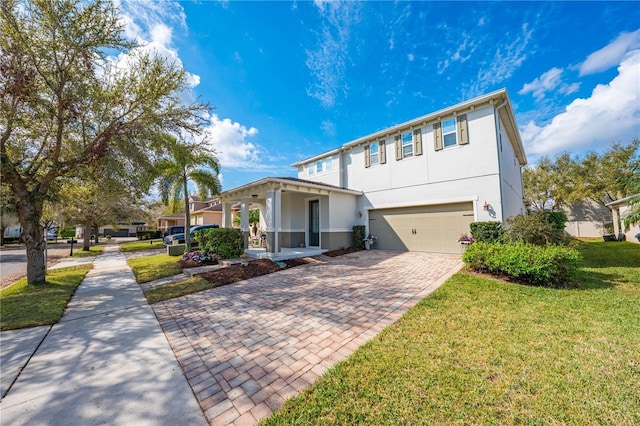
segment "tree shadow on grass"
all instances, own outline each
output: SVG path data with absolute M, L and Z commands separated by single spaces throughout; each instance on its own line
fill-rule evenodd
M 598 272 L 581 270 L 578 273 L 574 281 L 576 290 L 612 289 L 624 284 L 638 284 L 636 281 L 635 283 L 623 274 L 612 272 Z

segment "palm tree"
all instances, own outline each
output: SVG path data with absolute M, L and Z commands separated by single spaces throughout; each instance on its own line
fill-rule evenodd
M 176 211 L 179 200 L 184 199 L 185 215 L 185 250 L 189 251 L 191 246 L 189 198 L 188 185 L 190 181 L 195 184 L 199 197 L 203 199 L 220 193 L 221 188 L 218 177 L 220 167 L 219 162 L 212 152 L 201 145 L 182 143 L 170 136 L 166 135 L 163 138 L 169 152 L 170 157 L 158 162 L 159 188 L 162 201 L 165 205 L 171 206 L 172 211 Z

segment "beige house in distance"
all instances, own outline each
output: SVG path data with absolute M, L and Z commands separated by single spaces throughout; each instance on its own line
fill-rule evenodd
M 577 202 L 562 208 L 562 210 L 567 216 L 567 222 L 564 230 L 570 235 L 574 237 L 601 237 L 609 232 L 606 231 L 606 224 L 611 224 L 611 213 L 610 209 L 603 205 L 590 200 L 581 202 Z

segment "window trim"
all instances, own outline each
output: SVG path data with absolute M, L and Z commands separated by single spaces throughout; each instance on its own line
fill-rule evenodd
M 467 114 L 462 114 L 441 120 L 432 125 L 433 129 L 434 147 L 435 151 L 452 148 L 456 146 L 461 146 L 469 144 Z M 454 121 L 455 133 L 451 131 L 444 134 L 444 123 L 452 120 Z M 445 136 L 455 134 L 456 138 L 456 144 L 445 145 Z
M 414 157 L 414 146 L 413 131 L 408 131 L 400 134 L 401 138 L 400 139 L 401 143 L 402 159 Z M 410 148 L 411 154 L 405 154 L 405 148 Z M 405 136 L 407 137 L 405 141 Z

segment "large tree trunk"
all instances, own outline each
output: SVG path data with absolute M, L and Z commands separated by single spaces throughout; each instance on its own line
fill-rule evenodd
M 91 242 L 92 221 L 91 217 L 87 217 L 86 219 L 85 217 L 84 231 L 83 246 L 82 250 L 85 251 L 89 251 Z
M 21 236 L 26 245 L 27 259 L 27 281 L 29 285 L 37 284 L 45 282 L 46 266 L 45 251 L 44 230 L 40 223 L 42 215 L 42 202 L 25 200 L 18 203 L 18 212 L 20 223 L 22 227 L 22 232 Z

